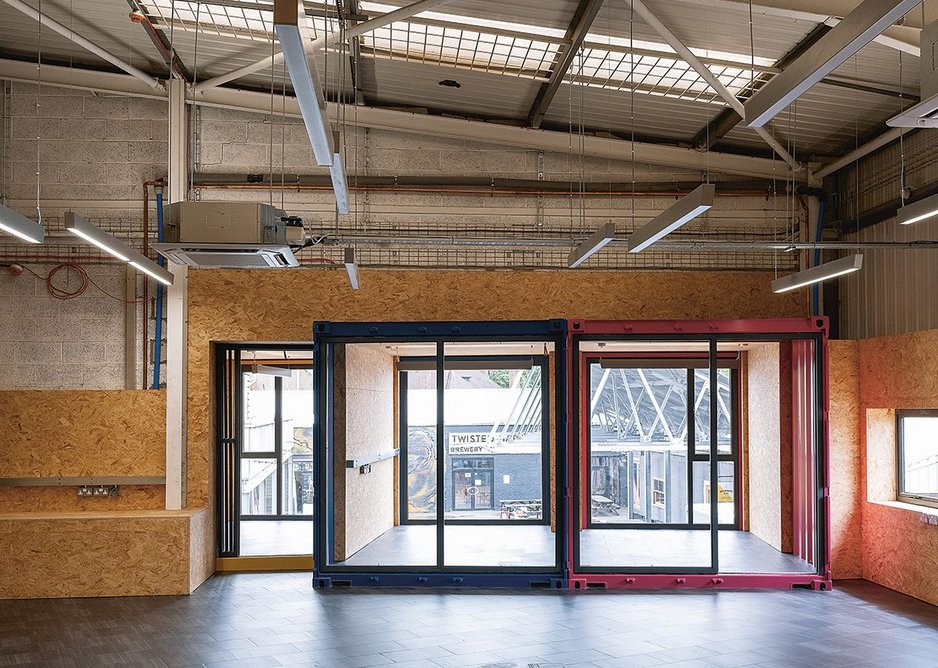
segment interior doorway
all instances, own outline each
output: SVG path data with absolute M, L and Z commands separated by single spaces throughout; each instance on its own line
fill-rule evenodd
M 232 369 L 221 377 L 221 413 L 226 413 L 220 423 L 226 433 L 221 434 L 219 456 L 221 533 L 220 556 L 257 557 L 311 555 L 313 540 L 312 518 L 315 493 L 315 475 L 313 441 L 313 376 L 311 348 L 276 344 L 252 344 L 243 346 L 230 346 L 220 353 Z

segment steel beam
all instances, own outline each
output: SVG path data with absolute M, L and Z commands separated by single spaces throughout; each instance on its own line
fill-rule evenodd
M 603 0 L 580 0 L 571 23 L 566 32 L 564 39 L 565 43 L 554 62 L 548 81 L 542 84 L 528 115 L 528 125 L 533 128 L 539 128 L 544 116 L 547 112 L 561 84 L 602 5 Z
M 695 136 L 693 140 L 694 146 L 701 150 L 708 150 L 733 129 L 742 121 L 744 112 L 740 103 L 740 108 L 733 107 L 725 110 L 720 114 Z M 828 26 L 822 24 L 818 26 L 778 60 L 774 74 L 781 72 L 830 30 Z M 769 81 L 772 75 L 765 72 L 757 73 L 750 85 L 750 91 L 758 91 Z
M 402 20 L 450 1 L 451 0 L 418 0 L 418 1 L 394 11 L 386 13 L 358 24 L 344 31 L 345 39 L 351 39 L 372 31 L 396 21 Z M 283 52 L 278 52 L 272 56 L 217 76 L 196 85 L 194 89 L 196 93 L 202 93 L 228 82 L 271 67 L 283 61 Z M 343 32 L 334 32 L 311 41 L 307 47 L 309 51 L 326 48 L 342 38 Z
M 826 165 L 821 169 L 815 172 L 813 176 L 820 179 L 832 174 L 837 171 L 854 163 L 858 160 L 875 151 L 897 140 L 906 130 L 899 128 L 893 128 L 881 134 L 875 138 L 836 160 Z
M 775 77 L 745 103 L 745 123 L 752 128 L 761 127 L 813 86 L 907 13 L 920 4 L 920 0 L 865 0 L 862 4 L 849 14 L 828 33 L 781 73 Z
M 95 55 L 142 81 L 152 88 L 159 88 L 160 84 L 158 80 L 80 35 L 47 15 L 41 13 L 21 0 L 0 0 L 15 9 L 23 13 L 66 38 L 84 48 Z
M 743 103 L 738 100 L 709 68 L 700 61 L 642 0 L 626 0 L 646 23 L 652 27 L 697 73 L 741 118 L 744 114 Z M 754 131 L 795 171 L 801 170 L 802 166 L 782 145 L 768 130 L 760 127 Z

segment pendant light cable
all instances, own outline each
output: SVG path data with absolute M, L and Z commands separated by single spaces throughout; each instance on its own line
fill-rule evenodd
M 37 223 L 42 226 L 42 213 L 40 204 L 41 186 L 41 118 L 40 108 L 41 106 L 42 78 L 42 22 L 39 20 L 37 34 L 37 78 L 36 101 L 36 199 Z M 42 16 L 42 0 L 38 1 L 38 13 Z

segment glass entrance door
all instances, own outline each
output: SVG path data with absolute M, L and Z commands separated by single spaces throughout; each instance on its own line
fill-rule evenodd
M 242 351 L 241 394 L 240 513 L 239 554 L 243 556 L 312 554 L 312 521 L 314 490 L 312 435 L 313 431 L 313 405 L 312 370 L 308 360 L 287 359 L 282 351 Z
M 484 470 L 472 467 L 476 462 L 469 460 L 454 460 L 453 464 L 452 479 L 453 506 L 454 511 L 493 510 L 493 492 L 492 485 L 493 481 L 492 458 L 482 458 L 481 465 L 488 467 Z
M 438 465 L 443 467 L 447 489 L 443 490 L 443 524 L 444 566 L 468 568 L 541 568 L 555 565 L 555 536 L 550 527 L 551 500 L 549 490 L 549 412 L 546 355 L 484 357 L 465 355 L 465 346 L 446 349 L 444 392 L 444 444 Z
M 722 436 L 726 436 L 726 457 L 731 458 L 731 413 L 710 414 L 710 404 L 732 406 L 732 399 L 710 390 L 712 381 L 729 393 L 729 370 L 710 366 L 710 342 L 683 345 L 690 350 L 683 355 L 666 349 L 666 343 L 585 342 L 588 352 L 581 357 L 582 482 L 578 561 L 583 568 L 657 572 L 678 569 L 682 572 L 708 572 L 716 567 L 717 525 L 727 518 L 732 521 L 732 509 L 719 516 L 710 510 L 715 496 L 722 511 L 725 497 L 732 495 L 734 475 L 733 461 L 729 461 L 729 480 L 720 480 L 718 455 Z M 716 417 L 716 448 L 711 448 L 712 417 Z

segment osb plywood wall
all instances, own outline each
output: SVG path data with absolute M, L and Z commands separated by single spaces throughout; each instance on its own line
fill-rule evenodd
M 857 342 L 836 340 L 829 343 L 829 374 L 830 396 L 829 424 L 830 440 L 830 494 L 832 571 L 834 579 L 862 578 L 862 524 L 860 476 L 859 395 L 858 348 Z
M 365 459 L 390 451 L 395 447 L 394 434 L 394 381 L 395 359 L 379 346 L 368 344 L 350 344 L 337 347 L 335 357 L 335 455 L 334 466 L 336 471 L 334 532 L 336 561 L 343 561 L 393 527 L 395 488 L 393 461 L 389 459 L 374 463 L 369 474 L 361 474 L 358 468 L 346 468 L 346 460 Z
M 921 522 L 922 512 L 931 512 L 910 505 L 881 500 L 882 495 L 893 495 L 894 477 L 890 478 L 888 469 L 895 456 L 895 430 L 892 409 L 938 408 L 938 329 L 864 340 L 858 343 L 859 404 L 860 410 L 860 455 L 865 466 L 861 480 L 861 490 L 865 491 L 862 512 L 863 539 L 862 568 L 864 578 L 938 605 L 938 571 L 935 567 L 935 557 L 938 553 L 938 527 Z
M 297 269 L 280 271 L 198 270 L 189 271 L 189 304 L 188 505 L 209 506 L 214 494 L 213 466 L 214 454 L 209 426 L 210 350 L 212 341 L 310 341 L 312 323 L 317 320 L 354 321 L 482 320 L 570 318 L 611 319 L 677 319 L 803 317 L 807 312 L 804 294 L 774 295 L 770 289 L 770 272 L 537 272 L 361 271 L 361 290 L 351 291 L 344 270 Z
M 0 519 L 0 598 L 28 598 L 188 594 L 190 590 L 189 545 L 191 512 L 142 511 L 117 515 L 105 513 L 38 513 L 4 514 Z
M 782 552 L 792 552 L 792 466 L 791 363 L 790 347 L 786 344 L 769 343 L 752 346 L 747 354 L 748 456 L 748 509 L 749 531 Z
M 130 391 L 0 391 L 0 473 L 4 477 L 96 476 L 163 476 L 165 469 L 165 396 L 163 391 Z
M 0 487 L 0 512 L 6 513 L 29 512 L 110 511 L 141 510 L 156 510 L 165 508 L 165 487 L 161 485 L 121 485 L 119 497 L 77 497 L 76 487 Z
M 203 509 L 192 513 L 189 531 L 189 592 L 193 591 L 214 574 L 216 552 L 214 546 L 214 515 L 212 509 Z

